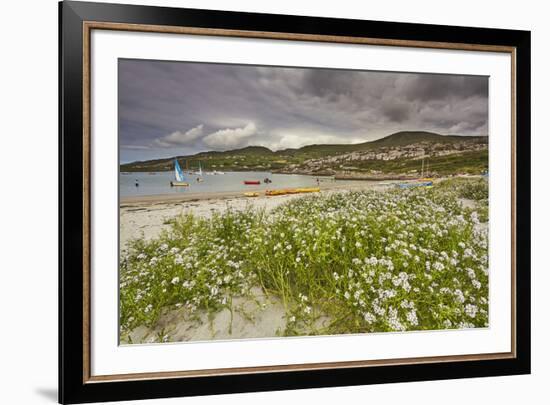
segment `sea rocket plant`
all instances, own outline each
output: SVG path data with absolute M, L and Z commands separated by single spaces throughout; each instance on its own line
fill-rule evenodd
M 488 255 L 487 230 L 477 212 L 462 206 L 457 199 L 460 189 L 436 188 L 431 190 L 419 189 L 415 190 L 348 192 L 309 196 L 292 200 L 270 212 L 250 209 L 241 212 L 229 210 L 207 219 L 186 215 L 177 219 L 169 232 L 152 241 L 135 240 L 121 258 L 120 298 L 122 332 L 127 333 L 139 325 L 154 325 L 163 311 L 170 308 L 182 308 L 190 317 L 198 311 L 217 311 L 230 305 L 233 297 L 250 297 L 252 287 L 261 287 L 266 294 L 279 298 L 286 311 L 287 327 L 283 334 L 327 334 L 488 327 Z M 478 188 L 473 188 L 475 196 L 484 195 Z

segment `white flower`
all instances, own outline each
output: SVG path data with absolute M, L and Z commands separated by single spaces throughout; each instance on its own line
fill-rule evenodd
M 442 271 L 445 267 L 444 266 L 441 262 L 436 262 L 435 264 L 434 262 L 433 268 L 438 271 Z
M 404 325 L 399 321 L 398 316 L 398 310 L 390 306 L 389 311 L 388 323 L 391 329 L 397 331 L 404 331 L 405 329 Z
M 415 310 L 414 309 L 409 312 L 406 314 L 407 320 L 411 325 L 416 326 L 418 325 L 418 320 L 417 315 Z
M 467 268 L 466 271 L 467 273 L 469 278 L 473 280 L 474 279 L 476 278 L 476 275 L 474 270 L 470 268 Z
M 179 277 L 174 277 L 171 281 L 171 283 L 175 285 L 175 284 L 179 283 L 180 279 Z
M 376 317 L 372 313 L 368 312 L 364 314 L 364 318 L 367 323 L 370 324 L 371 324 L 376 321 Z
M 478 310 L 478 307 L 474 305 L 470 304 L 467 304 L 465 307 L 465 311 L 467 315 L 471 318 L 475 318 L 477 314 Z
M 465 302 L 465 298 L 463 292 L 461 290 L 457 289 L 454 292 L 455 297 L 458 302 L 463 303 Z

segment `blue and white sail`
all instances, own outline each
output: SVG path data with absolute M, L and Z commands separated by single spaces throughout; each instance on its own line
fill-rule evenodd
M 183 172 L 177 160 L 178 159 L 173 160 L 175 161 L 174 167 L 175 169 L 175 177 L 177 182 L 182 182 L 185 180 Z

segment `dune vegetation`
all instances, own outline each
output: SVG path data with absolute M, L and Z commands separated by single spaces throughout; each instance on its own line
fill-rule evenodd
M 487 180 L 450 180 L 436 183 L 433 188 L 379 191 L 346 191 L 307 196 L 292 200 L 268 212 L 250 208 L 243 211 L 228 210 L 204 219 L 190 214 L 176 218 L 167 232 L 152 240 L 133 240 L 121 254 L 120 271 L 120 322 L 123 335 L 142 325 L 154 326 L 164 310 L 181 307 L 190 315 L 201 312 L 215 313 L 231 306 L 232 299 L 251 296 L 250 290 L 260 288 L 266 295 L 275 297 L 283 304 L 286 327 L 279 332 L 282 336 L 471 328 L 488 326 L 488 235 L 486 226 L 488 197 Z M 462 204 L 461 200 L 471 200 L 473 204 Z

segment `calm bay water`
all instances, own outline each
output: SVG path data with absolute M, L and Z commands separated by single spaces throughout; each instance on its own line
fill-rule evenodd
M 203 173 L 202 182 L 197 182 L 198 175 L 186 175 L 186 181 L 191 185 L 187 187 L 171 187 L 170 182 L 174 180 L 174 173 L 170 172 L 140 173 L 119 174 L 120 197 L 183 193 L 256 191 L 260 190 L 299 187 L 316 187 L 318 178 L 321 185 L 327 183 L 336 184 L 349 183 L 349 181 L 336 181 L 331 178 L 302 175 L 276 174 L 265 172 L 228 172 L 216 175 Z M 259 180 L 261 185 L 245 185 L 244 180 Z M 270 184 L 262 183 L 265 178 L 272 180 Z M 140 185 L 136 188 L 136 181 Z

